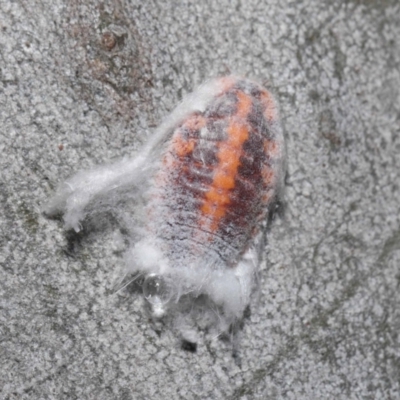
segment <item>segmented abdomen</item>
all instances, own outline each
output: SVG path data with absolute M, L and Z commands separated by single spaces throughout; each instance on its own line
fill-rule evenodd
M 258 224 L 266 215 L 270 203 L 274 196 L 277 183 L 282 153 L 282 141 L 275 104 L 269 92 L 253 82 L 229 77 L 217 82 L 222 88 L 219 94 L 213 98 L 202 112 L 196 111 L 191 114 L 175 128 L 171 140 L 163 157 L 161 167 L 155 178 L 155 190 L 149 207 L 153 231 L 163 244 L 169 260 L 175 263 L 192 263 L 204 262 L 214 265 L 234 265 L 241 253 L 245 251 L 251 239 L 257 232 Z

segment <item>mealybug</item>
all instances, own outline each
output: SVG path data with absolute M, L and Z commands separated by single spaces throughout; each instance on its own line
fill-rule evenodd
M 106 210 L 113 213 L 130 233 L 131 246 L 126 256 L 128 277 L 143 279 L 143 291 L 155 317 L 187 312 L 196 308 L 193 303 L 201 304 L 201 315 L 218 315 L 213 321 L 219 321 L 219 330 L 224 330 L 231 324 L 241 318 L 254 289 L 257 271 L 261 260 L 268 214 L 282 187 L 284 152 L 283 136 L 276 105 L 270 93 L 258 84 L 243 78 L 228 76 L 207 83 L 185 98 L 134 159 L 121 161 L 112 165 L 101 166 L 87 172 L 81 172 L 64 183 L 45 209 L 48 214 L 62 213 L 67 227 L 79 230 L 81 220 L 90 213 Z

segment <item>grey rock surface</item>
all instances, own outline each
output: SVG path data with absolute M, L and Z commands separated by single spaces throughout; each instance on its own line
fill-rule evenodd
M 400 399 L 400 5 L 397 0 L 299 1 L 123 1 L 0 0 L 0 349 L 0 399 Z M 143 298 L 123 293 L 113 294 L 111 289 L 122 273 L 125 239 L 117 230 L 105 229 L 92 235 L 71 235 L 63 230 L 62 221 L 46 219 L 40 209 L 61 181 L 78 170 L 133 154 L 183 96 L 208 78 L 233 72 L 261 81 L 277 95 L 287 138 L 288 168 L 284 215 L 273 222 L 268 238 L 267 263 L 262 267 L 260 296 L 241 332 L 237 355 L 233 358 L 231 344 L 200 331 L 196 354 L 182 350 L 174 335 L 167 330 L 154 330 L 143 307 Z

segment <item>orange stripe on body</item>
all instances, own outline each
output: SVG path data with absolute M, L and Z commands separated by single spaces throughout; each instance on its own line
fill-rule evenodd
M 156 181 L 158 184 L 158 186 L 162 186 L 167 182 L 169 171 L 178 170 L 180 167 L 180 161 L 175 157 L 182 158 L 191 154 L 192 153 L 196 143 L 195 139 L 185 140 L 179 132 L 173 139 L 162 161 L 164 168 L 160 170 L 156 177 Z
M 178 157 L 183 157 L 192 153 L 195 146 L 196 142 L 194 139 L 184 140 L 184 139 L 181 135 L 177 135 L 174 139 L 172 144 L 173 150 Z
M 240 163 L 240 157 L 242 153 L 242 146 L 249 136 L 249 129 L 246 122 L 247 117 L 251 110 L 252 103 L 252 99 L 244 93 L 239 91 L 237 94 L 238 99 L 237 112 L 231 119 L 230 123 L 227 129 L 228 139 L 219 144 L 217 156 L 219 163 L 214 174 L 213 181 L 209 189 L 205 194 L 205 199 L 201 209 L 203 216 L 200 225 L 208 231 L 214 232 L 218 229 L 220 221 L 225 215 L 230 202 L 230 192 L 235 186 L 235 179 Z

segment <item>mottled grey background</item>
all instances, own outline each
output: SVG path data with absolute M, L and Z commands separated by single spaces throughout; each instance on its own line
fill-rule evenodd
M 0 0 L 0 226 L 0 399 L 400 399 L 400 127 L 400 3 L 396 0 L 323 1 L 319 0 L 166 1 L 114 0 L 106 1 Z M 184 352 L 173 334 L 167 330 L 155 331 L 148 320 L 140 297 L 111 293 L 123 269 L 124 237 L 112 230 L 87 236 L 70 236 L 63 229 L 61 221 L 46 219 L 40 212 L 41 205 L 53 194 L 57 183 L 79 169 L 133 154 L 182 97 L 207 78 L 232 72 L 260 80 L 277 95 L 287 138 L 288 164 L 285 214 L 273 222 L 266 251 L 268 262 L 261 271 L 261 294 L 242 330 L 238 357 L 233 359 L 230 344 L 201 332 L 197 353 Z

